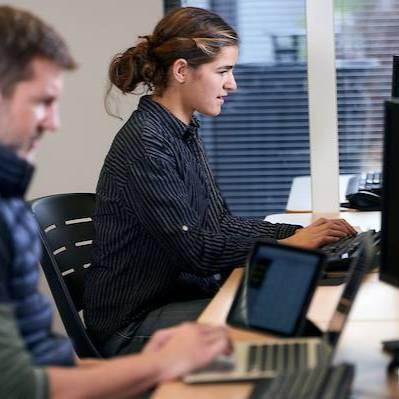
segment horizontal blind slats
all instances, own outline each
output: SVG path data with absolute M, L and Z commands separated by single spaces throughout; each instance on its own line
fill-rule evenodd
M 214 118 L 202 117 L 201 133 L 213 171 L 229 206 L 234 214 L 263 217 L 267 214 L 284 211 L 293 176 L 309 175 L 309 151 L 306 50 L 304 45 L 305 0 L 249 0 L 237 2 L 226 0 L 215 0 L 205 3 L 214 5 L 216 11 L 230 20 L 233 15 L 241 38 L 240 59 L 234 70 L 239 89 L 226 99 L 221 116 Z M 336 0 L 336 36 L 338 117 L 340 164 L 340 173 L 356 173 L 380 166 L 383 125 L 383 100 L 389 97 L 392 71 L 391 54 L 399 54 L 399 1 L 365 0 L 360 1 Z M 279 58 L 273 43 L 273 36 L 286 39 L 293 35 L 298 35 L 297 54 Z M 186 1 L 187 6 L 193 2 Z

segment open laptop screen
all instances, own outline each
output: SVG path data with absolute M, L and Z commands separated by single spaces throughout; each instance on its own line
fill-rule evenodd
M 234 303 L 228 318 L 228 322 L 235 325 L 264 330 L 283 335 L 290 336 L 294 335 L 298 332 L 305 317 L 308 307 L 321 271 L 323 256 L 318 252 L 268 243 L 257 243 L 248 263 L 238 300 Z

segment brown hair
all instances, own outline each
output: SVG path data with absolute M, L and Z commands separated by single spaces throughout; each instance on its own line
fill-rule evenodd
M 64 41 L 61 37 L 54 29 L 32 14 L 26 11 L 7 6 L 0 6 L 0 92 L 5 96 L 11 95 L 13 89 L 18 82 L 30 78 L 32 73 L 31 65 L 31 61 L 36 58 L 45 58 L 55 63 L 63 69 L 70 70 L 75 68 L 76 64 L 69 51 Z
M 115 56 L 112 61 L 109 68 L 109 77 L 110 83 L 107 93 L 107 97 L 114 85 L 124 93 L 133 93 L 139 84 L 144 84 L 144 88 L 150 91 L 154 90 L 160 95 L 168 83 L 168 75 L 170 67 L 176 59 L 184 58 L 193 69 L 202 64 L 210 62 L 216 57 L 222 47 L 234 45 L 238 45 L 238 34 L 221 17 L 211 11 L 194 7 L 184 7 L 172 10 L 157 24 L 152 35 L 138 37 L 141 39 L 138 44 Z

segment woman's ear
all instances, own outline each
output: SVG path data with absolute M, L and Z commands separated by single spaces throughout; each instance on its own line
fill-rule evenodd
M 181 84 L 186 82 L 189 66 L 186 59 L 182 58 L 176 59 L 172 66 L 172 76 L 175 81 Z

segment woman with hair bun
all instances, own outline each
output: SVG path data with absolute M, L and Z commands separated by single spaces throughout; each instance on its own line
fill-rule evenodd
M 151 94 L 141 97 L 138 107 L 118 133 L 105 160 L 97 186 L 97 201 L 94 221 L 96 232 L 94 260 L 86 281 L 85 304 L 85 318 L 88 330 L 104 356 L 138 351 L 152 333 L 160 328 L 177 324 L 182 321 L 196 319 L 220 286 L 215 274 L 225 274 L 244 263 L 250 249 L 257 240 L 279 240 L 283 243 L 307 247 L 315 247 L 353 233 L 353 229 L 343 221 L 320 220 L 306 228 L 284 224 L 272 224 L 256 219 L 231 216 L 227 208 L 210 169 L 198 132 L 199 124 L 193 113 L 197 112 L 212 116 L 218 115 L 227 96 L 237 88 L 232 69 L 237 61 L 239 40 L 235 31 L 218 15 L 200 8 L 187 7 L 173 10 L 158 23 L 151 35 L 140 37 L 138 44 L 115 56 L 109 68 L 110 89 L 114 85 L 124 94 L 146 91 Z

